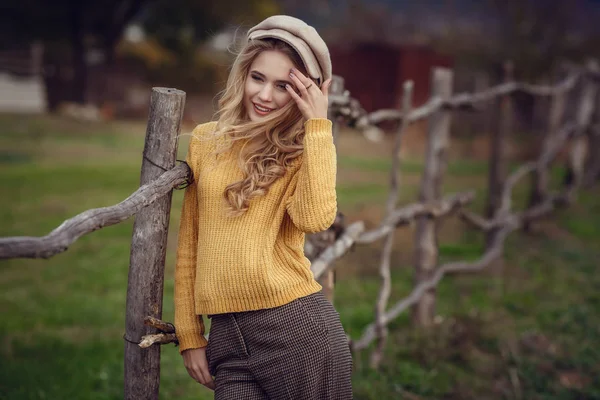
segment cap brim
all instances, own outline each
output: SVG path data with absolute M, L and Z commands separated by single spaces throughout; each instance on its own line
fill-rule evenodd
M 272 38 L 282 40 L 294 48 L 301 58 L 308 73 L 312 78 L 318 80 L 320 84 L 323 80 L 318 61 L 312 51 L 303 40 L 284 30 L 278 29 L 271 29 L 267 30 L 257 30 L 252 32 L 248 37 L 249 40 L 257 39 Z

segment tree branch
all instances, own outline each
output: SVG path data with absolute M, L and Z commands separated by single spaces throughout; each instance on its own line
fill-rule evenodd
M 85 211 L 74 217 L 65 221 L 59 226 L 47 235 L 42 237 L 16 237 L 0 238 L 0 259 L 21 258 L 48 258 L 65 250 L 80 237 L 103 227 L 116 224 L 134 215 L 143 208 L 149 205 L 175 188 L 187 182 L 191 174 L 188 165 L 183 163 L 161 175 L 157 180 L 149 184 L 142 186 L 131 195 L 120 203 L 109 207 L 98 208 Z
M 387 324 L 394 319 L 411 306 L 417 303 L 424 294 L 429 290 L 437 286 L 445 274 L 469 273 L 476 272 L 486 267 L 492 262 L 502 255 L 504 241 L 508 234 L 519 227 L 516 220 L 500 231 L 493 243 L 480 259 L 472 263 L 462 262 L 453 262 L 445 264 L 437 268 L 433 276 L 428 280 L 422 282 L 414 288 L 409 295 L 394 305 L 384 316 L 384 322 Z M 371 323 L 364 329 L 363 334 L 359 340 L 352 342 L 352 347 L 354 351 L 365 349 L 375 339 L 376 335 L 375 324 Z
M 318 258 L 311 263 L 311 269 L 316 280 L 317 280 L 326 272 L 330 269 L 333 262 L 334 261 L 344 255 L 352 246 L 356 242 L 356 238 L 364 231 L 364 224 L 361 220 L 348 226 L 342 235 L 338 238 L 334 244 L 330 246 L 321 253 Z
M 141 348 L 147 348 L 155 344 L 166 344 L 173 343 L 177 345 L 179 343 L 177 337 L 175 333 L 158 333 L 160 334 L 155 334 L 143 335 L 142 339 L 138 345 Z
M 468 191 L 450 195 L 438 202 L 428 203 L 413 203 L 396 210 L 383 221 L 378 228 L 364 233 L 360 235 L 356 242 L 361 244 L 372 243 L 384 237 L 392 230 L 400 226 L 410 224 L 418 217 L 441 218 L 450 214 L 470 203 L 474 200 L 475 195 L 474 191 Z
M 406 114 L 409 123 L 413 123 L 420 120 L 428 117 L 442 108 L 457 110 L 460 109 L 476 109 L 478 104 L 487 102 L 497 97 L 520 92 L 528 93 L 533 95 L 542 96 L 550 96 L 567 91 L 573 88 L 579 78 L 581 73 L 574 73 L 554 86 L 539 85 L 535 85 L 519 82 L 512 82 L 501 84 L 481 92 L 472 94 L 468 93 L 457 94 L 445 101 L 438 97 L 433 97 L 425 104 L 420 107 L 416 108 L 407 114 L 402 113 L 401 111 L 390 109 L 379 110 L 369 114 L 361 114 L 358 108 L 354 114 L 360 114 L 356 123 L 357 126 L 361 126 L 375 125 L 385 121 L 400 121 L 404 119 Z

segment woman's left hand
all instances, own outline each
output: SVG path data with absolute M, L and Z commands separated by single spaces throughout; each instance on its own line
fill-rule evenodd
M 290 85 L 286 85 L 287 90 L 295 101 L 298 107 L 306 120 L 313 118 L 327 118 L 328 100 L 328 93 L 331 82 L 331 78 L 325 81 L 320 88 L 310 79 L 306 77 L 294 67 L 290 72 L 290 77 L 300 92 L 300 96 Z

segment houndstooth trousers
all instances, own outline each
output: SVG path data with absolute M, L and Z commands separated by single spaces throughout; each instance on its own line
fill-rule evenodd
M 215 378 L 216 387 L 215 400 L 336 400 L 352 399 L 351 375 L 352 371 L 352 355 L 338 313 L 320 291 L 278 307 L 253 311 L 211 315 L 211 328 L 206 352 L 210 371 Z

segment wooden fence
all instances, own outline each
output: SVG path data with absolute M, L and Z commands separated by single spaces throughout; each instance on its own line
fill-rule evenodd
M 424 326 L 432 325 L 435 313 L 435 289 L 444 276 L 452 274 L 478 272 L 502 257 L 506 236 L 515 230 L 528 227 L 534 221 L 547 215 L 557 208 L 572 203 L 580 186 L 594 183 L 600 175 L 600 151 L 598 127 L 591 123 L 594 110 L 600 111 L 596 100 L 600 75 L 597 63 L 592 61 L 583 68 L 570 67 L 570 72 L 564 80 L 552 86 L 542 86 L 512 81 L 512 64 L 505 64 L 505 83 L 480 93 L 451 95 L 453 75 L 449 69 L 435 68 L 432 72 L 432 97 L 424 106 L 411 109 L 412 85 L 409 81 L 404 85 L 402 110 L 381 110 L 368 114 L 348 95 L 334 95 L 334 106 L 347 123 L 363 128 L 386 121 L 399 121 L 399 127 L 394 140 L 390 189 L 385 216 L 376 229 L 366 232 L 362 222 L 356 222 L 346 228 L 334 244 L 319 254 L 312 263 L 313 272 L 318 279 L 331 270 L 334 261 L 344 255 L 352 246 L 385 240 L 381 256 L 379 271 L 381 283 L 374 311 L 375 321 L 365 328 L 360 338 L 352 343 L 353 351 L 365 350 L 375 340 L 376 345 L 371 354 L 371 367 L 377 367 L 381 360 L 387 336 L 387 325 L 411 306 L 414 323 Z M 446 154 L 448 150 L 452 112 L 460 110 L 477 110 L 482 104 L 496 99 L 498 124 L 491 134 L 487 205 L 485 218 L 463 208 L 474 200 L 473 191 L 442 196 L 441 189 L 446 167 Z M 552 104 L 548 120 L 548 130 L 544 136 L 538 158 L 521 166 L 507 177 L 505 149 L 513 118 L 512 96 L 519 91 L 535 96 L 549 96 Z M 425 164 L 418 202 L 397 209 L 399 171 L 399 151 L 403 135 L 409 124 L 429 118 Z M 485 232 L 487 240 L 486 251 L 476 262 L 455 262 L 439 265 L 437 232 L 438 220 L 456 212 L 468 225 Z M 389 307 L 388 303 L 391 291 L 390 260 L 395 229 L 412 223 L 416 224 L 414 241 L 416 285 L 408 296 Z M 568 173 L 561 191 L 551 192 L 549 186 L 549 169 L 552 162 L 569 141 Z M 528 208 L 520 211 L 513 210 L 511 198 L 515 184 L 529 174 L 533 174 Z M 566 99 L 570 94 L 578 104 L 574 121 L 564 121 Z
M 386 120 L 400 121 L 393 148 L 390 187 L 385 216 L 376 229 L 367 232 L 362 221 L 344 227 L 340 219 L 326 232 L 308 237 L 305 253 L 311 258 L 313 275 L 323 283 L 331 296 L 333 291 L 332 279 L 326 279 L 333 269 L 334 261 L 346 253 L 351 246 L 385 240 L 380 262 L 381 287 L 374 311 L 375 321 L 365 328 L 361 338 L 351 343 L 354 352 L 366 349 L 373 341 L 377 342 L 370 362 L 375 368 L 380 362 L 387 335 L 387 324 L 413 305 L 415 321 L 428 326 L 433 320 L 435 300 L 434 289 L 443 277 L 450 274 L 479 271 L 501 257 L 505 238 L 508 234 L 572 201 L 578 188 L 586 181 L 594 182 L 598 175 L 598 139 L 591 121 L 600 74 L 596 64 L 591 63 L 584 68 L 574 69 L 566 79 L 554 86 L 537 86 L 510 81 L 481 93 L 451 95 L 452 74 L 450 70 L 438 68 L 432 71 L 433 96 L 424 106 L 415 109 L 411 107 L 412 83 L 404 83 L 403 110 L 381 110 L 368 115 L 343 89 L 343 79 L 337 78 L 332 88 L 330 117 L 334 120 L 334 139 L 338 140 L 339 124 L 346 123 L 365 128 Z M 0 259 L 17 258 L 47 258 L 64 251 L 81 236 L 103 227 L 115 224 L 135 215 L 128 285 L 125 336 L 125 399 L 157 399 L 160 373 L 160 347 L 151 345 L 177 342 L 173 324 L 161 321 L 165 254 L 172 190 L 186 184 L 192 175 L 186 163 L 176 165 L 175 155 L 186 93 L 173 89 L 153 88 L 150 112 L 142 164 L 141 187 L 118 205 L 86 211 L 68 220 L 44 237 L 13 237 L 0 239 Z M 483 103 L 500 97 L 503 112 L 510 110 L 511 94 L 522 90 L 538 96 L 551 96 L 553 103 L 549 129 L 538 159 L 522 166 L 504 180 L 503 168 L 496 166 L 490 180 L 494 186 L 488 201 L 491 214 L 486 219 L 464 209 L 474 198 L 473 191 L 442 196 L 441 187 L 449 142 L 451 113 L 456 110 L 473 110 Z M 396 209 L 399 184 L 399 152 L 402 136 L 410 124 L 429 117 L 426 163 L 418 202 Z M 476 262 L 453 262 L 438 266 L 436 226 L 438 219 L 457 212 L 464 221 L 490 235 L 487 250 Z M 417 282 L 411 293 L 396 304 L 388 305 L 391 290 L 390 259 L 395 229 L 412 223 L 417 223 L 415 238 Z M 572 143 L 569 161 L 570 178 L 561 192 L 552 194 L 548 188 L 548 167 L 569 139 Z M 518 181 L 531 172 L 536 172 L 529 209 L 513 212 L 511 205 L 511 190 Z M 574 122 L 562 122 L 565 98 L 577 84 L 582 82 L 577 117 Z M 511 126 L 505 124 L 494 132 L 495 155 L 491 163 L 503 164 L 502 144 Z M 585 162 L 585 153 L 590 153 L 589 162 Z M 594 144 L 588 152 L 588 142 Z

